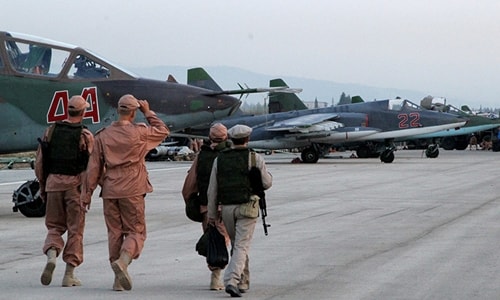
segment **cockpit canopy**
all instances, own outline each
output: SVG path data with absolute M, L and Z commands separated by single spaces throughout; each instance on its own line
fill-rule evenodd
M 418 105 L 406 99 L 402 100 L 404 99 L 396 98 L 398 99 L 393 99 L 388 101 L 388 108 L 389 110 L 400 111 L 419 111 L 423 109 Z
M 19 76 L 30 76 L 46 78 L 57 78 L 60 80 L 83 80 L 134 79 L 138 76 L 108 61 L 89 51 L 82 48 L 67 44 L 37 37 L 16 33 L 0 32 L 0 73 L 14 73 Z

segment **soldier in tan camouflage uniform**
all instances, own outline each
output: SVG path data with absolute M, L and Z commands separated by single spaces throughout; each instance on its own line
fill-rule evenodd
M 233 143 L 232 149 L 221 152 L 214 161 L 207 193 L 208 199 L 208 222 L 213 225 L 217 216 L 217 205 L 222 204 L 222 219 L 231 240 L 232 249 L 230 261 L 225 271 L 224 276 L 225 291 L 233 297 L 242 297 L 241 293 L 247 292 L 250 285 L 249 258 L 248 254 L 256 223 L 258 218 L 246 216 L 242 213 L 241 206 L 249 202 L 252 195 L 252 190 L 248 171 L 253 167 L 257 168 L 260 172 L 263 189 L 269 189 L 272 185 L 272 176 L 267 170 L 264 159 L 258 154 L 248 149 L 248 143 L 253 129 L 245 125 L 238 124 L 228 130 L 228 134 Z M 255 161 L 251 162 L 254 156 Z
M 202 145 L 200 150 L 192 164 L 185 179 L 182 191 L 185 201 L 188 201 L 192 194 L 198 194 L 200 199 L 200 212 L 202 215 L 202 229 L 205 233 L 208 225 L 207 210 L 207 192 L 213 161 L 217 156 L 219 152 L 229 148 L 231 144 L 228 140 L 227 129 L 222 123 L 217 123 L 211 126 L 209 133 L 209 137 L 210 143 Z M 210 290 L 220 290 L 224 289 L 221 276 L 222 270 L 223 269 L 209 265 L 208 267 L 211 272 Z M 219 209 L 219 215 L 215 222 L 216 227 L 221 234 L 226 238 L 226 244 L 229 245 L 230 241 L 222 220 Z

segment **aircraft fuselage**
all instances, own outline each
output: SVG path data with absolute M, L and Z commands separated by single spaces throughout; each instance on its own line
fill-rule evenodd
M 227 117 L 239 107 L 240 102 L 237 98 L 221 93 L 215 94 L 212 90 L 178 83 L 141 78 L 121 68 L 82 48 L 30 36 L 0 32 L 0 153 L 18 152 L 36 149 L 37 141 L 49 124 L 66 119 L 67 115 L 67 102 L 72 95 L 81 95 L 91 104 L 84 114 L 84 124 L 93 132 L 117 119 L 116 110 L 118 99 L 125 94 L 133 94 L 136 98 L 147 100 L 151 107 L 173 132 L 194 126 L 207 125 L 219 118 Z M 145 121 L 139 112 L 136 121 Z
M 255 148 L 272 149 L 283 149 L 307 147 L 313 143 L 330 144 L 348 143 L 362 141 L 374 141 L 390 139 L 394 140 L 412 135 L 428 133 L 448 129 L 452 130 L 464 125 L 466 121 L 462 118 L 449 114 L 424 110 L 407 104 L 399 107 L 391 106 L 391 100 L 380 101 L 314 109 L 285 112 L 259 116 L 246 116 L 226 119 L 222 121 L 228 128 L 237 124 L 246 124 L 254 129 L 250 138 L 250 146 Z M 323 114 L 328 118 L 316 124 L 291 127 L 281 130 L 275 125 L 281 122 L 286 123 L 287 120 L 302 119 L 306 116 L 321 117 Z M 329 125 L 328 122 L 338 122 L 338 128 L 332 129 L 321 128 L 322 124 Z

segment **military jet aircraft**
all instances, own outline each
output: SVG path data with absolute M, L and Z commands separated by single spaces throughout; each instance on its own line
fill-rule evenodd
M 0 32 L 0 153 L 10 153 L 37 149 L 37 137 L 41 136 L 48 124 L 65 119 L 67 115 L 65 108 L 68 100 L 72 95 L 81 95 L 91 104 L 85 113 L 84 122 L 90 130 L 94 131 L 109 124 L 116 119 L 116 108 L 118 100 L 123 94 L 131 93 L 139 99 L 148 99 L 150 106 L 168 126 L 172 132 L 202 124 L 209 124 L 213 121 L 230 115 L 238 109 L 242 101 L 230 95 L 265 92 L 271 90 L 266 88 L 256 89 L 242 88 L 235 90 L 223 90 L 213 81 L 193 81 L 187 85 L 178 83 L 174 80 L 162 81 L 142 78 L 114 64 L 92 52 L 83 48 L 43 38 L 18 33 Z M 198 68 L 193 73 L 202 74 L 205 70 Z
M 214 120 L 229 116 L 239 108 L 241 101 L 230 95 L 264 92 L 280 88 L 269 89 L 265 88 L 258 89 L 242 88 L 235 90 L 223 90 L 211 79 L 203 81 L 192 80 L 191 85 L 180 84 L 173 80 L 161 81 L 142 78 L 83 48 L 68 44 L 30 35 L 0 31 L 0 154 L 35 150 L 37 146 L 37 138 L 41 136 L 49 124 L 66 118 L 68 113 L 66 109 L 69 98 L 73 95 L 81 95 L 91 104 L 84 114 L 84 123 L 93 132 L 109 124 L 116 119 L 116 109 L 119 98 L 125 94 L 133 94 L 139 99 L 147 99 L 151 107 L 173 132 L 198 125 L 208 125 Z M 13 199 L 15 212 L 19 206 L 22 213 L 28 216 L 42 216 L 45 208 L 35 195 L 39 188 L 35 179 L 22 185 L 14 194 Z M 203 69 L 196 69 L 192 74 L 202 74 Z
M 450 114 L 425 110 L 408 100 L 399 99 L 349 104 L 317 109 L 304 109 L 303 104 L 283 104 L 289 101 L 301 101 L 295 94 L 270 93 L 270 110 L 279 112 L 256 116 L 231 117 L 220 121 L 228 127 L 238 124 L 245 124 L 253 128 L 249 146 L 253 148 L 268 149 L 286 149 L 299 148 L 303 149 L 301 155 L 303 162 L 314 163 L 318 161 L 319 157 L 333 145 L 341 145 L 355 147 L 359 157 L 372 157 L 375 152 L 382 162 L 391 163 L 394 159 L 395 147 L 392 142 L 405 137 L 449 129 L 458 128 L 466 124 L 467 120 L 461 117 Z M 285 111 L 290 107 L 295 107 L 302 110 Z M 271 81 L 271 86 L 277 82 Z
M 431 143 L 435 140 L 439 140 L 439 145 L 446 150 L 463 150 L 467 148 L 471 134 L 476 133 L 480 133 L 480 139 L 491 139 L 492 129 L 498 128 L 500 125 L 500 119 L 493 119 L 486 117 L 471 114 L 450 104 L 446 104 L 446 99 L 442 98 L 435 98 L 431 96 L 427 96 L 421 100 L 421 106 L 426 109 L 445 112 L 469 119 L 468 123 L 464 126 L 457 130 L 446 130 L 409 137 L 409 142 L 422 146 Z
M 491 118 L 484 116 L 474 115 L 466 105 L 460 109 L 450 104 L 446 104 L 446 98 L 436 98 L 431 96 L 427 96 L 422 99 L 420 103 L 421 107 L 428 110 L 444 112 L 463 117 L 469 120 L 466 125 L 458 129 L 448 129 L 430 133 L 420 134 L 416 136 L 406 137 L 404 141 L 408 147 L 414 147 L 422 149 L 427 148 L 426 155 L 429 157 L 437 157 L 439 153 L 438 146 L 446 150 L 463 150 L 467 148 L 471 134 L 479 134 L 479 139 L 491 140 L 494 129 L 500 127 L 500 119 L 496 118 Z M 357 103 L 364 102 L 362 98 L 357 95 L 352 98 L 352 103 Z M 397 141 L 403 141 L 401 138 Z

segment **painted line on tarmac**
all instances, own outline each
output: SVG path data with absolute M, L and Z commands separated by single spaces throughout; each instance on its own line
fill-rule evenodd
M 176 170 L 189 169 L 190 167 L 191 166 L 188 166 L 184 167 L 170 168 L 166 168 L 152 169 L 148 170 L 148 172 L 167 171 L 172 171 Z M 23 180 L 25 181 L 20 181 L 10 182 L 0 183 L 0 186 L 17 185 L 21 184 L 26 182 L 28 180 Z
M 15 185 L 21 184 L 26 182 L 28 180 L 26 180 L 22 181 L 10 182 L 0 183 L 0 186 Z
M 185 167 L 168 168 L 151 169 L 148 170 L 148 172 L 163 171 L 171 171 L 176 170 L 189 169 L 190 167 L 191 166 L 187 166 Z

